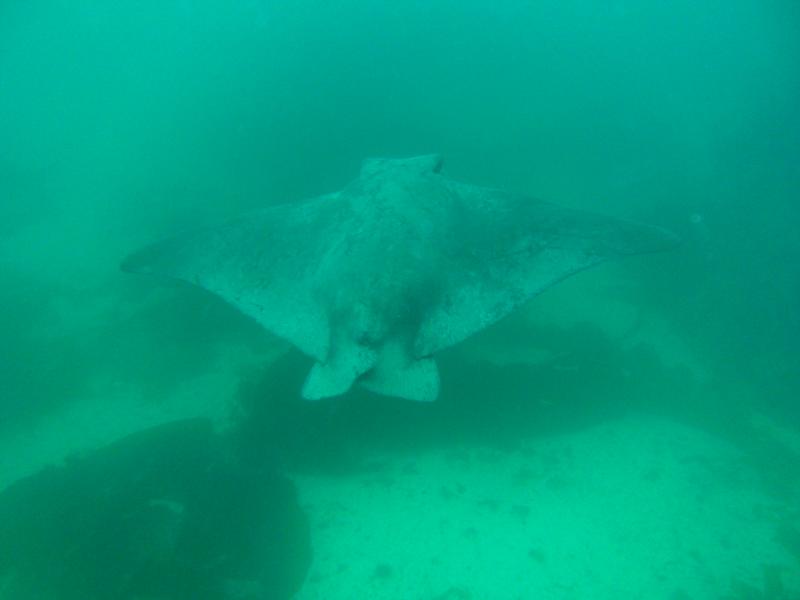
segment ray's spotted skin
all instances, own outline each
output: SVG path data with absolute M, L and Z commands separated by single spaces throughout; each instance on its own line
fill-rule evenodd
M 155 274 L 184 280 L 216 294 L 275 334 L 284 338 L 316 361 L 303 386 L 303 397 L 313 400 L 343 394 L 356 382 L 376 393 L 421 401 L 435 400 L 439 390 L 439 376 L 433 355 L 501 319 L 526 301 L 570 275 L 612 258 L 671 249 L 678 238 L 662 229 L 588 212 L 564 208 L 526 196 L 455 181 L 441 174 L 442 160 L 437 154 L 401 159 L 372 159 L 365 161 L 358 177 L 341 191 L 303 202 L 274 206 L 242 216 L 218 227 L 187 233 L 148 247 L 130 256 L 121 264 L 124 271 Z

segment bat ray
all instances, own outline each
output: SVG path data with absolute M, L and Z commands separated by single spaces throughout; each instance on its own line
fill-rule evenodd
M 671 249 L 678 239 L 666 230 L 584 211 L 565 208 L 518 194 L 461 183 L 441 174 L 442 160 L 437 154 L 401 159 L 367 159 L 357 178 L 340 191 L 299 203 L 272 206 L 234 219 L 221 226 L 187 233 L 147 247 L 124 260 L 122 270 L 179 278 L 216 294 L 275 334 L 287 340 L 316 361 L 303 385 L 302 396 L 313 400 L 344 394 L 356 382 L 376 393 L 427 402 L 438 396 L 439 378 L 433 355 L 499 320 L 526 301 L 570 275 L 612 258 Z

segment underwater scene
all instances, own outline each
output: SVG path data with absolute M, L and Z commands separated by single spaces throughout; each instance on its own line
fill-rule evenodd
M 800 600 L 800 4 L 793 0 L 120 0 L 0 0 L 0 600 Z

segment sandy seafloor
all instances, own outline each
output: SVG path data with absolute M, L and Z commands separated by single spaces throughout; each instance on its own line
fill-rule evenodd
M 572 433 L 528 439 L 511 448 L 461 446 L 425 451 L 417 455 L 385 453 L 373 456 L 356 473 L 331 475 L 291 474 L 310 520 L 314 555 L 310 572 L 298 598 L 328 600 L 360 598 L 389 599 L 613 599 L 718 600 L 741 584 L 765 590 L 765 566 L 778 567 L 786 592 L 800 593 L 800 572 L 796 559 L 775 541 L 776 522 L 791 509 L 761 491 L 757 476 L 738 449 L 699 430 L 663 418 L 642 416 L 618 418 Z M 114 425 L 99 412 L 93 422 L 85 415 L 40 429 L 37 439 L 6 441 L 2 456 L 24 456 L 19 443 L 27 447 L 29 464 L 49 462 L 42 457 L 69 453 L 61 444 L 80 445 L 59 430 L 78 426 L 87 440 L 94 425 L 98 443 Z M 131 411 L 129 417 L 143 425 L 179 416 Z M 4 460 L 3 485 L 16 477 Z
M 764 590 L 764 564 L 781 568 L 786 589 L 800 590 L 797 563 L 774 540 L 774 516 L 784 509 L 759 491 L 756 477 L 735 448 L 700 431 L 659 418 L 623 418 L 573 434 L 529 440 L 513 451 L 462 447 L 413 457 L 388 455 L 376 458 L 372 470 L 350 478 L 299 477 L 297 481 L 313 527 L 315 559 L 300 599 L 377 598 L 563 599 L 716 599 L 739 582 Z
M 298 598 L 302 600 L 373 599 L 402 600 L 624 599 L 705 600 L 769 598 L 770 578 L 779 572 L 785 600 L 800 596 L 800 563 L 775 540 L 777 524 L 798 511 L 784 499 L 769 495 L 744 452 L 719 437 L 667 418 L 634 413 L 562 432 L 523 438 L 506 447 L 455 443 L 411 452 L 377 451 L 362 459 L 360 468 L 342 474 L 290 473 L 312 526 L 313 564 Z M 111 381 L 97 389 L 104 398 L 77 402 L 25 433 L 0 439 L 0 487 L 72 452 L 97 447 L 143 427 L 183 417 L 203 415 L 225 422 L 243 364 L 263 361 L 265 356 L 248 356 L 233 346 L 222 363 L 230 365 L 188 382 L 166 403 L 148 404 L 131 389 L 116 389 Z M 666 340 L 653 320 L 636 335 Z M 675 340 L 660 348 L 664 360 L 683 352 Z M 744 595 L 747 588 L 764 595 Z

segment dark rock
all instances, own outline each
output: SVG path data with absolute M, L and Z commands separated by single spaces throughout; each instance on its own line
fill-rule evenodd
M 16 482 L 0 494 L 0 582 L 5 581 L 5 596 L 21 600 L 45 597 L 63 600 L 123 600 L 141 597 L 155 597 L 172 600 L 278 600 L 290 598 L 299 588 L 310 564 L 310 546 L 307 520 L 298 505 L 292 483 L 283 477 L 241 465 L 227 450 L 227 445 L 206 420 L 186 420 L 154 428 L 127 437 L 111 445 Z

